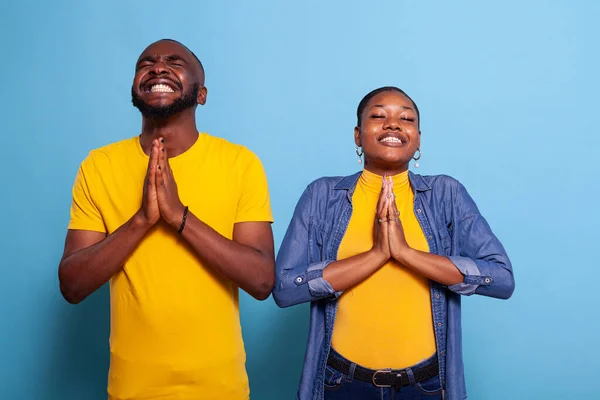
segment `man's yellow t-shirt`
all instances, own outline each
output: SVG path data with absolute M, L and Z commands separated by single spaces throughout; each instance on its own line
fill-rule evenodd
M 238 287 L 203 264 L 178 233 L 161 219 L 147 234 L 125 262 L 123 269 L 110 280 L 111 326 L 110 346 L 111 360 L 108 383 L 109 400 L 134 399 L 188 400 L 209 399 L 229 400 L 249 399 L 249 387 L 245 367 L 245 355 L 239 318 Z M 182 203 L 196 216 L 225 237 L 231 239 L 235 223 L 251 221 L 272 221 L 267 182 L 260 160 L 245 147 L 202 133 L 193 146 L 182 154 L 169 159 Z M 141 206 L 143 186 L 149 159 L 142 149 L 137 136 L 92 151 L 81 165 L 74 186 L 69 229 L 98 231 L 110 234 L 131 218 Z

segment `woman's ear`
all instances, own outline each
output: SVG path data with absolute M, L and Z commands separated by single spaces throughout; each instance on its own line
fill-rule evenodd
M 362 144 L 360 136 L 360 129 L 358 126 L 354 128 L 354 135 L 355 143 L 358 147 L 362 147 Z

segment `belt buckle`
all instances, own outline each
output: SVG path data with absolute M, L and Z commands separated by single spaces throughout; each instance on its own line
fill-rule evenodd
M 382 388 L 389 388 L 393 386 L 391 385 L 383 385 L 376 383 L 376 377 L 378 373 L 385 374 L 383 373 L 389 374 L 391 373 L 391 369 L 380 369 L 382 370 L 378 370 L 373 374 L 372 381 L 372 382 L 375 387 Z

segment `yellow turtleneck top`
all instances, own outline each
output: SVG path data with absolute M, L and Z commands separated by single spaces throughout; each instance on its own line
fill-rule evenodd
M 433 355 L 436 350 L 432 314 L 429 280 L 391 259 L 385 265 L 364 281 L 344 292 L 339 299 L 332 340 L 332 345 L 335 350 L 353 362 L 371 369 L 391 368 L 398 369 L 411 366 Z M 364 170 L 358 182 L 352 198 L 353 212 L 345 235 L 338 251 L 338 260 L 371 250 L 373 244 L 373 231 L 376 207 L 382 186 L 382 177 Z M 413 249 L 428 252 L 429 248 L 424 234 L 414 213 L 414 195 L 406 172 L 393 176 L 395 198 L 407 242 Z

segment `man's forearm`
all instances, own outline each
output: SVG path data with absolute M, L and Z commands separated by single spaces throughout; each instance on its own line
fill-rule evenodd
M 272 256 L 249 246 L 230 240 L 223 236 L 189 212 L 186 221 L 185 228 L 182 233 L 183 238 L 188 242 L 202 261 L 214 270 L 237 285 L 256 299 L 263 300 L 268 297 L 274 284 L 274 260 Z
M 123 263 L 136 247 L 149 229 L 136 214 L 114 232 L 95 244 L 66 255 L 61 261 L 59 268 L 59 276 L 61 292 L 67 301 L 74 304 L 80 302 L 104 284 L 116 273 L 121 270 Z M 73 233 L 69 231 L 68 235 Z

